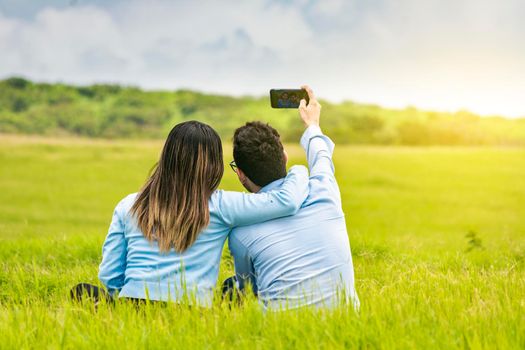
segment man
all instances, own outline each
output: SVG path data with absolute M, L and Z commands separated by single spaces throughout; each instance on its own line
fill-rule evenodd
M 298 110 L 306 128 L 300 142 L 306 153 L 310 172 L 309 184 L 310 194 L 296 215 L 234 229 L 229 236 L 229 247 L 234 259 L 238 287 L 242 289 L 249 283 L 266 309 L 295 308 L 308 305 L 331 307 L 343 302 L 350 302 L 358 309 L 359 302 L 354 286 L 354 274 L 351 254 L 339 189 L 335 178 L 332 157 L 334 143 L 322 133 L 319 124 L 321 107 L 310 88 L 305 86 L 309 96 L 309 105 L 302 99 Z M 233 143 L 234 161 L 231 165 L 244 187 L 251 192 L 265 192 L 277 188 L 281 185 L 286 174 L 287 155 L 283 148 L 277 131 L 268 125 L 258 122 L 251 122 L 236 130 Z

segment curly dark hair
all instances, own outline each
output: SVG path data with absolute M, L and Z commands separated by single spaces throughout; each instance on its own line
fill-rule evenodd
M 276 180 L 286 176 L 286 163 L 283 146 L 280 140 L 280 136 L 278 132 L 268 124 L 256 121 L 250 122 L 235 130 L 233 141 L 233 156 L 236 164 L 254 184 L 262 187 Z

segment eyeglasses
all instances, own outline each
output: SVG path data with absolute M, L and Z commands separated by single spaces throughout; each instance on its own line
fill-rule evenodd
M 229 164 L 232 170 L 236 173 L 237 173 L 237 168 L 238 168 L 235 162 L 236 161 L 231 161 Z

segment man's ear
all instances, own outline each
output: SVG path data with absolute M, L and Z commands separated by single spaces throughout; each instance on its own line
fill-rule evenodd
M 260 186 L 256 185 L 247 177 L 243 171 L 238 168 L 237 169 L 237 175 L 241 183 L 249 192 L 254 193 L 258 192 L 261 188 Z
M 288 160 L 288 155 L 286 151 L 286 150 L 283 149 L 284 159 L 285 165 L 287 164 Z
M 241 184 L 245 185 L 247 178 L 243 171 L 241 169 L 237 168 L 236 171 L 238 178 L 241 183 Z

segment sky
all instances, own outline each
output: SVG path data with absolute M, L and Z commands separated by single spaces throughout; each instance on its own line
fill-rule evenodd
M 398 108 L 409 106 L 442 111 L 468 110 L 483 115 L 525 116 L 525 0 L 515 0 L 223 0 L 219 1 L 145 0 L 0 0 L 0 78 L 16 75 L 39 81 L 80 84 L 103 83 L 120 83 L 150 89 L 171 89 L 187 88 L 210 92 L 237 95 L 265 95 L 270 88 L 293 88 L 305 83 L 311 85 L 320 97 L 335 102 L 346 100 Z

